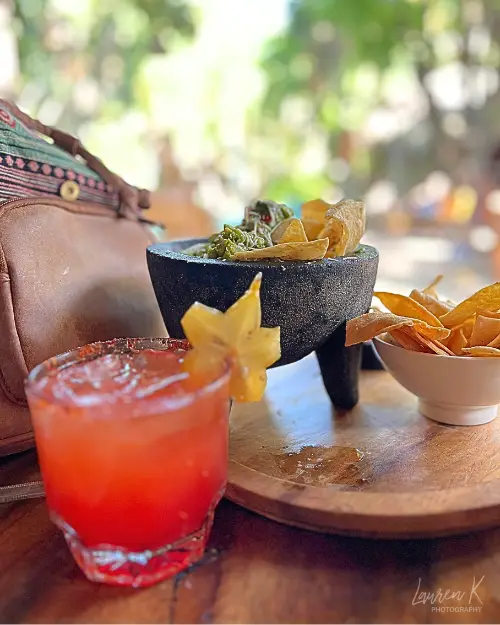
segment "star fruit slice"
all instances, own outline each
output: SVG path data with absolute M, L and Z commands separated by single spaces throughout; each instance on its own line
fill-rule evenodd
M 258 273 L 243 296 L 232 305 L 225 313 L 196 302 L 188 310 L 181 321 L 184 332 L 192 347 L 185 357 L 185 368 L 191 373 L 206 371 L 227 359 L 230 364 L 230 394 L 237 401 L 248 402 L 259 401 L 263 396 L 267 382 L 266 369 L 281 357 L 280 340 L 280 328 L 261 328 L 261 310 L 260 291 L 262 274 Z

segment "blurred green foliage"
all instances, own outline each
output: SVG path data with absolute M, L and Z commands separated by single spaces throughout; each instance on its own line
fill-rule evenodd
M 290 0 L 289 19 L 283 31 L 265 42 L 256 68 L 265 19 L 257 6 L 244 5 L 261 37 L 252 50 L 255 33 L 243 19 L 238 24 L 237 0 L 198 0 L 194 10 L 192 0 L 13 0 L 20 72 L 13 92 L 31 113 L 83 137 L 90 147 L 125 177 L 139 174 L 143 185 L 156 184 L 169 158 L 178 163 L 180 174 L 202 183 L 204 175 L 212 178 L 205 191 L 215 211 L 240 210 L 239 203 L 263 195 L 295 205 L 314 196 L 332 198 L 339 193 L 360 197 L 379 179 L 392 182 L 400 197 L 436 170 L 446 172 L 455 184 L 475 183 L 486 167 L 489 152 L 500 133 L 498 69 L 500 65 L 500 0 Z M 173 154 L 159 156 L 167 143 Z
M 21 87 L 28 85 L 33 93 L 32 100 L 42 101 L 46 96 L 63 105 L 63 114 L 59 123 L 74 130 L 83 119 L 94 116 L 98 107 L 100 117 L 117 116 L 135 104 L 140 95 L 137 91 L 137 78 L 144 60 L 154 54 L 164 54 L 172 51 L 186 38 L 192 38 L 195 33 L 195 16 L 187 3 L 181 0 L 63 0 L 48 2 L 44 0 L 14 0 L 15 27 L 17 32 Z M 75 83 L 86 80 L 90 91 L 96 94 L 96 102 L 75 102 Z
M 444 170 L 457 180 L 464 175 L 458 171 L 468 156 L 468 140 L 478 162 L 485 158 L 499 125 L 493 121 L 486 109 L 497 99 L 498 85 L 483 98 L 479 85 L 479 70 L 485 69 L 491 73 L 480 80 L 493 82 L 500 63 L 500 1 L 491 0 L 293 0 L 290 9 L 290 21 L 287 30 L 267 43 L 260 63 L 269 84 L 262 102 L 262 109 L 266 116 L 265 137 L 290 165 L 287 175 L 296 182 L 288 189 L 302 199 L 308 194 L 319 195 L 340 182 L 348 193 L 362 194 L 373 181 L 382 178 L 394 179 L 403 193 L 434 169 Z M 403 95 L 410 91 L 422 99 L 420 118 L 415 121 L 422 138 L 405 139 L 408 130 L 367 140 L 367 122 L 376 110 L 393 115 L 398 92 Z M 437 69 L 454 65 L 464 66 L 463 80 L 467 101 L 454 108 L 442 107 L 430 80 Z M 325 167 L 303 178 L 297 189 L 311 136 L 324 138 Z M 270 163 L 266 169 L 266 188 L 273 192 L 283 189 L 285 175 Z M 349 176 L 338 179 L 328 173 L 328 161 L 339 156 L 349 164 Z M 394 162 L 397 145 L 407 141 L 406 147 L 400 153 L 407 159 L 406 167 Z M 455 124 L 466 129 L 460 133 L 446 130 L 450 125 L 450 112 L 459 117 Z
M 365 63 L 373 65 L 379 69 L 384 70 L 397 60 L 397 56 L 411 51 L 411 40 L 420 40 L 423 27 L 425 9 L 423 4 L 406 0 L 357 0 L 353 3 L 342 0 L 294 0 L 291 5 L 291 20 L 287 31 L 269 43 L 263 57 L 263 66 L 269 78 L 269 88 L 265 104 L 269 113 L 276 114 L 283 99 L 291 93 L 303 94 L 321 100 L 326 99 L 327 105 L 323 114 L 324 122 L 335 127 L 339 116 L 335 114 L 335 95 L 352 89 L 354 81 L 352 73 L 357 71 Z M 424 56 L 428 52 L 425 45 L 425 50 L 415 46 L 413 54 Z

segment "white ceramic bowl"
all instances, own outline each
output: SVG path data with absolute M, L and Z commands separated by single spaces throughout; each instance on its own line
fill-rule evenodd
M 373 344 L 383 365 L 403 387 L 418 397 L 420 410 L 426 417 L 442 423 L 454 425 L 478 425 L 490 422 L 497 416 L 500 402 L 500 358 L 481 358 L 433 355 L 410 351 L 390 344 L 379 338 L 374 338 Z

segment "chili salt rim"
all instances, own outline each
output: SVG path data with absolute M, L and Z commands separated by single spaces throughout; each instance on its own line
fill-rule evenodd
M 71 408 L 84 408 L 81 404 L 49 395 L 42 389 L 38 388 L 39 382 L 52 371 L 64 369 L 80 362 L 91 361 L 106 355 L 125 353 L 136 353 L 148 349 L 160 349 L 164 351 L 177 350 L 187 352 L 192 348 L 187 339 L 175 339 L 168 337 L 138 337 L 136 338 L 119 338 L 106 341 L 96 341 L 53 356 L 34 367 L 29 373 L 24 383 L 25 388 L 28 393 L 39 399 L 44 399 L 55 405 Z M 135 398 L 129 401 L 119 396 L 106 395 L 102 403 L 96 403 L 93 407 L 100 405 L 114 405 L 135 403 L 141 406 L 142 414 L 131 418 L 137 418 L 146 417 L 158 410 L 165 409 L 171 411 L 189 406 L 199 398 L 217 391 L 221 386 L 227 382 L 230 375 L 230 363 L 224 361 L 221 365 L 222 371 L 211 382 L 193 390 L 187 391 L 180 397 L 149 397 Z

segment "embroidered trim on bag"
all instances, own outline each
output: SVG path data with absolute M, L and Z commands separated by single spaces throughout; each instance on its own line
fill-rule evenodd
M 66 180 L 76 182 L 80 188 L 78 200 L 98 203 L 110 206 L 116 209 L 120 203 L 118 192 L 103 180 L 88 166 L 27 127 L 0 104 L 0 199 L 31 197 L 38 195 L 59 195 L 61 184 Z

